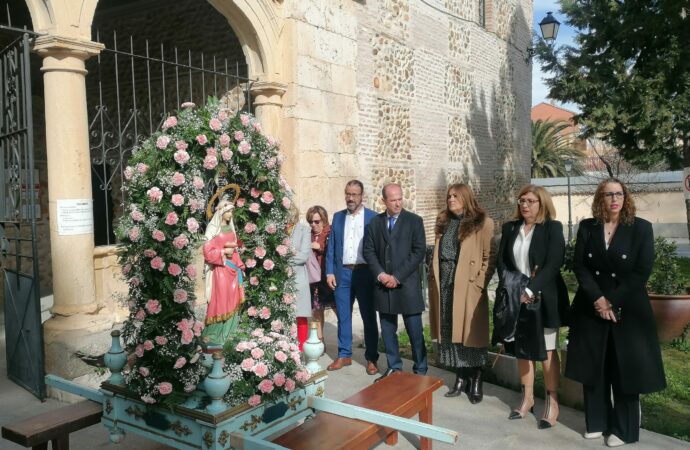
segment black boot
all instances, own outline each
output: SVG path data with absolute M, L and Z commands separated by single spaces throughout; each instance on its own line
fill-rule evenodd
M 472 374 L 470 381 L 470 386 L 469 390 L 468 397 L 471 403 L 474 404 L 481 402 L 483 399 L 483 390 L 482 371 L 481 367 L 477 367 L 469 369 Z
M 454 383 L 449 390 L 445 395 L 445 397 L 455 397 L 460 396 L 463 391 L 469 383 L 468 382 L 465 375 L 465 368 L 458 368 L 456 372 L 456 379 Z

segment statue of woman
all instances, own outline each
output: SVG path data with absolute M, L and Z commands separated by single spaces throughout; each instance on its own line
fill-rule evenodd
M 216 209 L 214 216 L 208 224 L 205 234 L 207 240 L 203 246 L 204 259 L 206 264 L 205 269 L 206 297 L 208 303 L 205 321 L 206 325 L 201 338 L 210 345 L 223 345 L 237 328 L 239 321 L 238 309 L 244 300 L 243 273 L 244 265 L 237 251 L 238 244 L 233 219 L 233 213 L 234 205 L 229 200 L 221 200 Z

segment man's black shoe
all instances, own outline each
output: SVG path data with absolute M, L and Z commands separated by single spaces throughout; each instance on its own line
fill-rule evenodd
M 375 383 L 382 380 L 388 376 L 396 372 L 400 372 L 400 370 L 388 368 L 382 375 L 374 380 L 374 384 Z

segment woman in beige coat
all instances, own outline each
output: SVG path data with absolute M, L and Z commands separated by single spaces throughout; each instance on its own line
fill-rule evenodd
M 438 342 L 438 360 L 440 364 L 456 368 L 456 381 L 445 396 L 454 397 L 466 391 L 469 399 L 474 405 L 483 399 L 481 368 L 486 362 L 489 342 L 489 314 L 486 287 L 493 273 L 490 255 L 494 228 L 493 221 L 478 204 L 470 188 L 464 184 L 453 184 L 447 190 L 447 208 L 438 215 L 435 228 L 435 243 L 429 287 L 431 332 L 433 340 Z

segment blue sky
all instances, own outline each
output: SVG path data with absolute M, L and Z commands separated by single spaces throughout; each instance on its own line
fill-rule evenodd
M 575 33 L 573 29 L 565 25 L 565 16 L 559 12 L 560 6 L 556 0 L 534 0 L 533 5 L 533 30 L 540 35 L 538 23 L 545 17 L 548 11 L 553 12 L 554 17 L 561 23 L 555 46 L 567 44 L 572 46 Z M 541 102 L 548 101 L 548 89 L 542 81 L 542 74 L 540 65 L 534 61 L 532 75 L 532 106 Z M 573 111 L 579 111 L 579 108 L 573 104 L 565 104 L 555 103 Z

